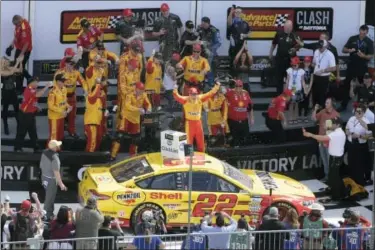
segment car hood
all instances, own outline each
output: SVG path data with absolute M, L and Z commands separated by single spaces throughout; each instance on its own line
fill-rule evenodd
M 253 192 L 262 195 L 267 195 L 270 193 L 270 189 L 272 189 L 272 194 L 279 195 L 289 195 L 307 197 L 311 198 L 315 198 L 314 194 L 312 193 L 310 189 L 303 184 L 289 177 L 278 174 L 261 171 L 249 170 L 241 170 L 246 174 L 252 179 L 253 185 Z

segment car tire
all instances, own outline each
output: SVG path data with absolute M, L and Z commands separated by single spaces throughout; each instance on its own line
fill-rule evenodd
M 293 209 L 297 212 L 296 208 L 291 204 L 287 202 L 275 202 L 269 207 L 265 210 L 262 217 L 268 214 L 269 212 L 270 207 L 277 207 L 279 211 L 279 220 L 282 221 L 287 213 L 289 209 Z
M 144 211 L 150 210 L 154 213 L 157 212 L 161 212 L 164 218 L 164 224 L 166 224 L 166 219 L 165 221 L 166 216 L 165 211 L 159 206 L 153 203 L 145 203 L 141 204 L 133 210 L 131 217 L 131 227 L 133 230 L 134 234 L 136 234 L 136 228 L 139 222 L 141 222 L 141 217 Z

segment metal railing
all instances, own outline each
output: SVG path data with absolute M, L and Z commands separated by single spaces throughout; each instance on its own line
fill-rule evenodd
M 316 250 L 320 249 L 333 250 L 337 249 L 368 250 L 373 249 L 374 233 L 375 228 L 359 228 L 336 228 L 274 231 L 246 231 L 224 232 L 192 232 L 189 237 L 185 234 L 152 235 L 148 236 L 138 236 L 128 235 L 120 237 L 103 237 L 77 238 L 58 240 L 44 240 L 36 238 L 32 238 L 22 242 L 13 242 L 1 243 L 1 249 L 66 249 L 88 250 L 92 249 L 111 250 L 124 248 L 139 249 L 153 249 L 149 247 L 160 244 L 159 249 L 163 247 L 166 249 L 228 249 L 275 250 L 292 250 L 296 249 L 311 250 Z

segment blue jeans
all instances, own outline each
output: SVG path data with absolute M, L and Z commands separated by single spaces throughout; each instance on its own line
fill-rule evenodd
M 329 159 L 328 148 L 324 146 L 324 145 L 320 143 L 319 146 L 319 151 L 320 157 L 322 161 L 324 168 L 325 178 L 328 178 L 329 168 Z

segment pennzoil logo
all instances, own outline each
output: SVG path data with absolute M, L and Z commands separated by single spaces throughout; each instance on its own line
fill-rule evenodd
M 144 201 L 145 199 L 145 194 L 141 191 L 134 192 L 130 190 L 126 191 L 123 191 L 115 192 L 113 195 L 114 200 L 121 205 L 129 206 L 130 205 L 134 205 Z

